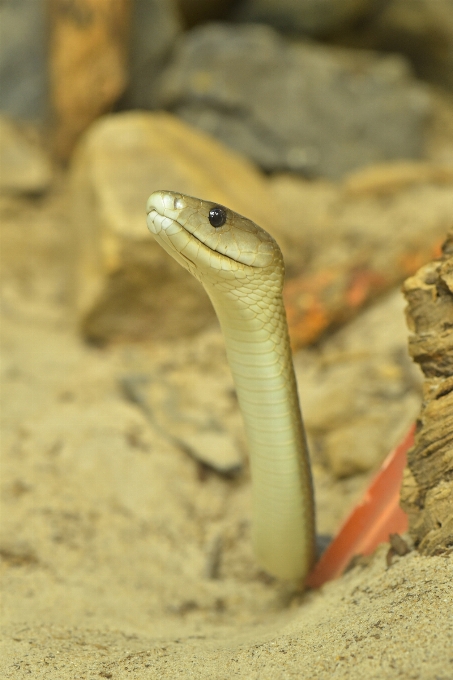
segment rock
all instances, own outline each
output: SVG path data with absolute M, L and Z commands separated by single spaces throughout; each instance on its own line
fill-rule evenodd
M 101 114 L 108 111 L 124 90 L 127 78 L 127 37 L 131 6 L 128 0 L 105 0 L 101 6 L 97 0 L 74 0 L 69 3 L 65 0 L 50 0 L 50 27 L 49 64 L 53 113 L 56 127 L 54 135 L 55 152 L 60 159 L 67 160 L 79 135 Z
M 437 254 L 453 213 L 453 167 L 434 163 L 412 162 L 395 162 L 370 166 L 347 176 L 343 182 L 307 181 L 288 175 L 275 175 L 270 182 L 270 188 L 278 204 L 281 217 L 281 231 L 287 242 L 289 280 L 284 293 L 293 346 L 299 346 L 315 341 L 322 333 L 354 316 L 362 306 L 384 291 L 397 285 Z
M 51 163 L 34 135 L 27 134 L 26 129 L 4 117 L 0 117 L 0 193 L 27 194 L 38 194 L 43 192 L 49 187 L 52 177 Z
M 452 337 L 453 317 L 453 228 L 444 244 L 442 257 L 426 265 L 405 282 L 403 290 L 408 303 L 407 318 L 410 331 L 409 349 L 412 357 L 420 366 L 424 375 L 424 400 L 419 417 L 414 446 L 408 453 L 408 465 L 401 493 L 401 504 L 409 516 L 409 529 L 417 547 L 423 554 L 431 555 L 451 552 L 453 541 L 453 345 Z
M 433 115 L 428 128 L 426 147 L 426 158 L 433 162 L 448 164 L 453 168 L 453 96 L 445 91 L 436 90 L 433 94 L 433 105 L 434 103 Z
M 356 47 L 364 47 L 384 51 L 402 53 L 410 60 L 418 76 L 453 91 L 453 4 L 451 0 L 390 0 L 379 5 L 357 25 L 352 27 L 350 31 L 338 36 L 338 42 Z
M 183 17 L 185 25 L 190 27 L 203 22 L 225 18 L 229 9 L 235 4 L 237 0 L 176 0 Z
M 177 36 L 182 32 L 182 21 L 175 2 L 166 0 L 136 0 L 133 6 L 131 24 L 131 34 L 129 40 L 129 55 L 128 84 L 121 103 L 123 108 L 155 108 L 155 83 L 163 65 L 168 58 L 169 53 Z
M 184 309 L 185 333 L 194 333 L 214 317 L 210 306 L 199 284 L 160 250 L 149 236 L 144 223 L 144 205 L 150 192 L 160 186 L 218 201 L 250 217 L 273 234 L 282 247 L 289 275 L 285 295 L 293 343 L 295 347 L 316 340 L 322 333 L 352 317 L 369 300 L 402 281 L 435 254 L 453 209 L 453 177 L 448 167 L 423 163 L 400 163 L 373 167 L 348 176 L 342 184 L 324 181 L 309 182 L 283 175 L 269 180 L 260 176 L 248 163 L 168 114 L 128 114 L 106 117 L 89 132 L 76 155 L 74 167 L 74 214 L 81 243 L 77 292 L 77 308 L 86 336 L 99 343 L 115 338 L 174 337 L 181 333 L 179 313 Z M 175 301 L 167 314 L 168 298 Z M 150 294 L 156 285 L 161 294 Z M 157 326 L 152 319 L 163 318 Z
M 42 120 L 47 112 L 47 73 L 45 40 L 46 42 L 46 13 L 44 0 L 4 0 L 0 5 L 0 23 L 1 29 L 0 52 L 0 110 L 11 116 L 31 120 Z
M 315 349 L 301 351 L 296 356 L 295 363 L 303 414 L 314 462 L 327 464 L 336 477 L 344 477 L 375 469 L 394 446 L 398 444 L 414 420 L 419 408 L 421 393 L 420 376 L 407 355 L 407 333 L 404 321 L 404 301 L 399 291 L 395 291 Z
M 231 384 L 231 379 L 225 379 L 225 372 L 211 365 L 208 375 L 193 365 L 193 350 L 191 358 L 187 357 L 187 341 L 183 340 L 185 346 L 174 348 L 172 360 L 168 361 L 153 374 L 148 373 L 124 375 L 121 379 L 121 388 L 128 400 L 139 406 L 154 428 L 167 438 L 172 444 L 199 462 L 221 474 L 228 475 L 235 475 L 242 469 L 243 457 L 240 446 L 230 431 L 232 405 L 237 406 Z M 200 343 L 207 352 L 207 356 L 213 356 L 212 345 L 222 342 L 216 332 L 207 344 L 206 337 L 200 337 Z M 220 351 L 224 365 L 224 352 Z
M 234 19 L 268 24 L 279 30 L 291 33 L 300 33 L 313 36 L 322 36 L 343 29 L 344 27 L 367 14 L 376 4 L 376 0 L 242 0 L 237 9 L 233 10 L 232 15 Z
M 347 177 L 344 184 L 346 196 L 359 197 L 369 195 L 380 197 L 393 196 L 409 189 L 426 184 L 441 186 L 453 187 L 453 167 L 446 165 L 438 165 L 418 162 L 402 162 L 398 163 L 373 165 Z
M 233 26 L 212 24 L 192 30 L 181 39 L 172 62 L 163 74 L 159 102 L 188 122 L 208 132 L 252 159 L 268 171 L 285 170 L 336 178 L 353 169 L 374 162 L 399 158 L 417 158 L 422 154 L 424 126 L 431 109 L 430 97 L 426 89 L 411 78 L 406 59 L 396 56 L 379 57 L 371 53 L 335 49 L 309 43 L 289 44 L 267 26 Z
M 104 342 L 113 338 L 173 337 L 196 332 L 215 316 L 211 305 L 200 284 L 161 249 L 146 229 L 145 209 L 147 197 L 157 188 L 167 188 L 222 203 L 247 216 L 272 232 L 280 220 L 265 179 L 246 161 L 171 115 L 164 113 L 126 113 L 106 117 L 95 124 L 85 136 L 76 152 L 72 169 L 73 222 L 78 251 L 76 305 L 84 334 L 94 342 Z

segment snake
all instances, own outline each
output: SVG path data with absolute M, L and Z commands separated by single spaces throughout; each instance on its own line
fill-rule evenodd
M 313 485 L 305 432 L 300 407 L 283 298 L 284 264 L 282 253 L 274 238 L 255 223 L 224 206 L 177 192 L 161 190 L 153 192 L 147 202 L 147 224 L 157 243 L 202 284 L 212 303 L 218 318 L 244 424 L 250 462 L 252 506 L 252 545 L 257 562 L 263 570 L 278 579 L 304 581 L 312 566 L 315 554 L 315 530 Z

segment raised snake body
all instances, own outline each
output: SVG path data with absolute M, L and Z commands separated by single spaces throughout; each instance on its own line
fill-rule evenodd
M 148 227 L 162 247 L 202 283 L 214 306 L 223 332 L 228 359 L 245 425 L 250 457 L 253 508 L 252 539 L 257 560 L 266 571 L 280 579 L 304 579 L 314 559 L 314 516 L 312 483 L 304 430 L 300 410 L 282 295 L 284 272 L 283 257 L 277 244 L 269 234 L 249 220 L 222 206 L 171 191 L 156 191 L 147 199 Z

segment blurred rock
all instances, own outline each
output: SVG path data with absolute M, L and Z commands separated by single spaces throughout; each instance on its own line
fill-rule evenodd
M 279 30 L 291 33 L 300 33 L 312 36 L 322 36 L 341 29 L 365 15 L 376 6 L 377 0 L 241 0 L 231 14 L 233 19 L 268 24 Z
M 389 0 L 376 6 L 376 10 L 348 32 L 338 35 L 338 42 L 352 46 L 404 54 L 411 62 L 418 76 L 453 91 L 453 0 Z
M 155 85 L 156 79 L 167 59 L 176 37 L 182 32 L 182 20 L 177 8 L 177 3 L 172 0 L 135 0 L 132 11 L 131 26 L 129 41 L 129 63 L 128 76 L 129 82 L 121 102 L 122 108 L 155 108 Z
M 47 87 L 46 45 L 47 34 L 45 0 L 3 0 L 0 5 L 0 110 L 15 117 L 33 120 L 41 120 L 47 112 Z
M 338 478 L 373 470 L 402 438 L 417 415 L 421 398 L 421 377 L 419 371 L 410 361 L 407 351 L 407 332 L 404 320 L 404 301 L 400 291 L 395 291 L 327 340 L 317 349 L 300 351 L 296 356 L 295 362 L 304 419 L 314 460 L 326 463 Z
M 237 0 L 176 0 L 178 4 L 186 26 L 190 27 L 203 22 L 225 18 L 230 7 L 237 3 Z
M 294 278 L 287 282 L 284 294 L 293 346 L 300 346 L 314 341 L 329 328 L 343 323 L 374 297 L 398 284 L 437 254 L 445 234 L 452 223 L 453 209 L 453 167 L 424 162 L 398 162 L 371 166 L 353 173 L 337 184 L 323 180 L 311 182 L 287 175 L 276 176 L 270 180 L 270 189 L 278 203 L 281 220 L 280 228 L 288 243 L 288 274 Z
M 241 471 L 244 461 L 245 443 L 241 419 L 229 369 L 226 363 L 224 343 L 216 327 L 212 330 L 202 333 L 191 341 L 184 336 L 166 349 L 154 347 L 154 355 L 152 361 L 142 362 L 145 373 L 125 375 L 121 381 L 123 392 L 129 400 L 138 405 L 154 428 L 163 435 L 178 448 L 199 462 L 221 474 L 235 475 Z
M 0 193 L 27 194 L 35 194 L 44 192 L 49 186 L 52 178 L 52 171 L 50 161 L 34 136 L 17 124 L 5 118 L 0 116 Z
M 73 169 L 73 217 L 78 239 L 77 309 L 86 337 L 99 344 L 116 338 L 175 337 L 181 333 L 180 317 L 183 313 L 185 334 L 195 333 L 213 318 L 211 306 L 199 284 L 160 249 L 146 230 L 144 208 L 148 196 L 155 188 L 168 188 L 222 203 L 249 217 L 273 234 L 282 247 L 289 277 L 284 293 L 294 348 L 315 341 L 325 331 L 350 319 L 372 298 L 400 282 L 433 256 L 451 222 L 453 211 L 453 171 L 450 167 L 424 163 L 398 163 L 370 167 L 349 176 L 342 183 L 307 181 L 284 175 L 268 179 L 261 176 L 250 164 L 169 114 L 130 113 L 107 117 L 91 128 L 77 152 Z
M 106 117 L 95 124 L 85 136 L 76 152 L 72 169 L 73 224 L 77 245 L 77 308 L 84 334 L 94 342 L 103 342 L 115 338 L 172 337 L 196 332 L 215 316 L 210 303 L 198 282 L 162 250 L 146 229 L 146 200 L 153 190 L 167 188 L 218 202 L 246 215 L 271 232 L 275 230 L 279 217 L 266 181 L 248 162 L 168 113 L 127 113 Z M 184 330 L 180 329 L 183 317 Z
M 251 158 L 266 170 L 289 170 L 307 174 L 336 178 L 353 169 L 373 162 L 399 158 L 417 158 L 422 154 L 424 129 L 431 106 L 430 96 L 424 87 L 412 79 L 405 59 L 397 56 L 378 57 L 372 53 L 335 49 L 308 43 L 289 44 L 270 28 L 263 26 L 233 26 L 212 24 L 192 30 L 181 39 L 172 62 L 163 74 L 159 100 L 161 105 Z
M 434 112 L 428 130 L 426 149 L 426 157 L 430 160 L 434 162 L 447 164 L 453 167 L 453 95 L 445 92 L 435 91 L 433 95 Z
M 108 110 L 124 91 L 127 77 L 127 43 L 131 4 L 126 0 L 71 0 L 50 0 L 49 8 L 51 27 L 50 44 L 49 48 L 51 97 L 56 126 L 54 137 L 55 151 L 58 157 L 64 160 L 68 158 L 79 135 L 99 116 Z
M 408 464 L 401 494 L 401 504 L 409 516 L 409 528 L 416 545 L 423 554 L 432 555 L 451 552 L 453 537 L 453 337 L 453 228 L 443 247 L 442 257 L 426 265 L 405 282 L 403 290 L 408 303 L 407 312 L 408 325 L 411 332 L 409 348 L 412 357 L 420 366 L 424 375 L 423 403 L 418 420 L 414 445 L 408 454 Z

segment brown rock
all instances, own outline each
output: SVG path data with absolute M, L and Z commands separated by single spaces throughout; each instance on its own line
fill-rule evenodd
M 412 333 L 409 344 L 410 353 L 425 375 L 423 406 L 419 417 L 415 443 L 408 455 L 408 467 L 401 494 L 401 505 L 409 514 L 410 531 L 419 550 L 425 554 L 437 554 L 451 550 L 453 546 L 453 338 L 453 229 L 443 247 L 443 257 L 421 268 L 416 275 L 405 282 L 404 291 L 408 303 L 407 314 L 408 325 Z
M 67 159 L 78 137 L 98 116 L 107 111 L 123 92 L 126 84 L 127 45 L 130 6 L 129 0 L 73 0 L 69 3 L 65 0 L 50 0 L 50 74 L 52 107 L 56 119 L 55 142 L 55 151 L 60 158 Z
M 95 124 L 83 140 L 75 155 L 72 173 L 73 218 L 78 250 L 76 298 L 78 314 L 86 336 L 97 342 L 104 342 L 112 338 L 175 337 L 196 332 L 215 316 L 210 303 L 198 282 L 158 246 L 146 228 L 145 209 L 147 197 L 156 189 L 166 188 L 225 204 L 273 232 L 279 218 L 266 182 L 251 164 L 202 133 L 194 130 L 173 116 L 163 113 L 128 113 L 107 117 Z
M 0 117 L 0 193 L 30 193 L 34 194 L 43 192 L 49 187 L 52 176 L 52 171 L 50 162 L 34 135 L 26 132 L 32 132 L 31 127 L 28 131 L 4 117 Z

